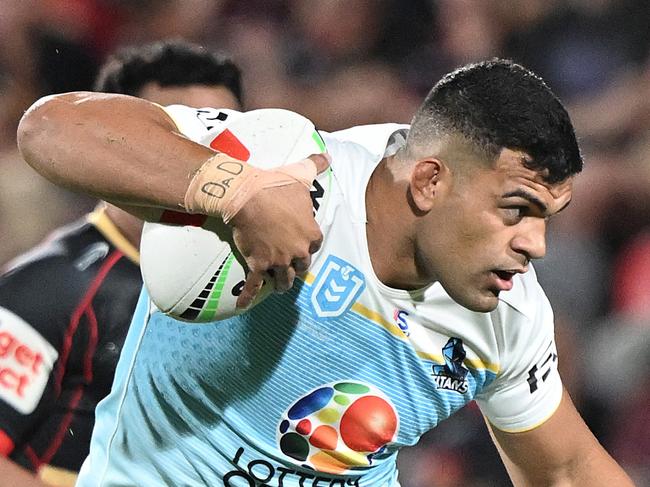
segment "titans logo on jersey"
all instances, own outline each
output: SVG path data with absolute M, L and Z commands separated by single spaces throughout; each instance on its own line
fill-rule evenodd
M 466 377 L 469 370 L 462 365 L 466 355 L 461 338 L 451 338 L 443 348 L 444 365 L 433 365 L 432 367 L 434 380 L 437 386 L 442 389 L 452 390 L 463 394 L 467 392 L 468 388 Z

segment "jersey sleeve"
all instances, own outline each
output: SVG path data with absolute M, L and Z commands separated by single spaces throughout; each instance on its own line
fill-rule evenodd
M 525 304 L 520 306 L 516 298 L 504 306 L 504 310 L 495 312 L 495 316 L 500 325 L 501 369 L 495 381 L 476 397 L 477 402 L 483 413 L 494 427 L 507 432 L 520 432 L 533 429 L 542 424 L 551 417 L 559 405 L 563 389 L 557 366 L 558 359 L 554 336 L 553 313 L 548 300 L 533 275 L 527 277 L 520 292 L 525 295 L 522 299 Z

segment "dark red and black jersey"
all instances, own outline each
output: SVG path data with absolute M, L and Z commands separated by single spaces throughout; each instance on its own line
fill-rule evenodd
M 141 284 L 137 251 L 119 232 L 102 210 L 98 210 L 83 220 L 59 230 L 35 249 L 14 261 L 8 271 L 0 277 L 0 452 L 32 471 L 48 465 L 77 472 L 88 453 L 96 405 L 109 392 L 118 358 L 137 300 Z

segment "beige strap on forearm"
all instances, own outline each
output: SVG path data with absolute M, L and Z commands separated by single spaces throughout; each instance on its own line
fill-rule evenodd
M 184 198 L 185 211 L 189 213 L 198 213 L 214 216 L 220 216 L 225 223 L 229 223 L 245 204 L 249 200 L 258 192 L 264 189 L 288 185 L 299 182 L 309 189 L 317 174 L 316 164 L 310 159 L 305 159 L 301 161 L 272 170 L 263 170 L 252 166 L 222 153 L 218 153 L 206 161 L 199 169 L 193 177 L 189 185 Z

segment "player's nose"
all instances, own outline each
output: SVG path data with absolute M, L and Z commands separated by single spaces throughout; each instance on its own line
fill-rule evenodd
M 521 227 L 520 231 L 515 236 L 511 242 L 512 249 L 518 253 L 524 254 L 528 260 L 539 259 L 543 258 L 546 253 L 546 221 L 541 218 L 530 218 L 526 225 Z

